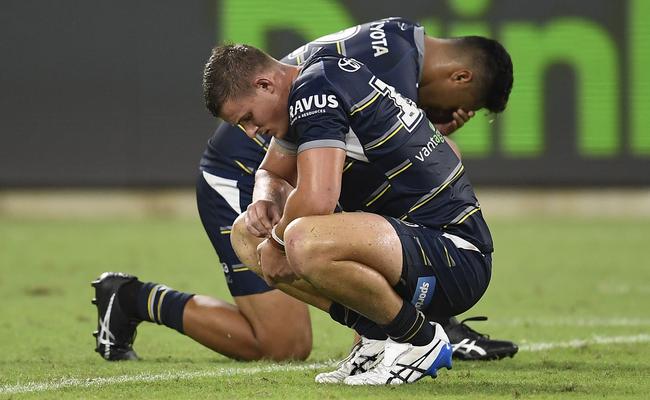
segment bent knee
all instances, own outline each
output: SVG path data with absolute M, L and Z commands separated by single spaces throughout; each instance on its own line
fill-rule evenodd
M 233 223 L 231 230 L 230 240 L 233 249 L 239 260 L 252 270 L 256 274 L 261 276 L 261 271 L 258 267 L 257 250 L 257 246 L 262 240 L 250 234 L 246 226 L 245 217 L 245 213 L 242 213 Z
M 249 233 L 246 226 L 245 217 L 245 212 L 238 216 L 235 220 L 232 225 L 231 232 L 231 242 L 234 246 L 236 241 L 240 241 L 246 239 Z
M 320 228 L 318 222 L 318 217 L 301 217 L 291 222 L 284 233 L 285 248 L 288 260 L 295 274 L 301 277 L 307 276 L 316 268 L 325 266 L 332 257 L 334 245 L 334 239 Z

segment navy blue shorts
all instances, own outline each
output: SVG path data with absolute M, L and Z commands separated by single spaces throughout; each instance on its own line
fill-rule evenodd
M 233 222 L 239 215 L 252 202 L 252 183 L 246 184 L 241 181 L 223 178 L 202 171 L 197 180 L 196 191 L 197 206 L 202 224 L 221 262 L 229 290 L 232 296 L 243 296 L 261 293 L 273 290 L 262 279 L 240 262 L 231 246 L 230 235 Z
M 406 222 L 390 217 L 385 217 L 396 231 L 401 241 L 403 252 L 403 267 L 400 282 L 394 287 L 398 294 L 424 312 L 432 320 L 445 319 L 465 312 L 478 302 L 487 289 L 491 276 L 491 254 L 481 254 L 476 247 L 462 238 L 434 229 Z

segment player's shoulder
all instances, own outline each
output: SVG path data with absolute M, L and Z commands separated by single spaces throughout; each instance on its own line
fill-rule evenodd
M 401 31 L 408 31 L 421 26 L 420 24 L 416 22 L 403 17 L 389 17 L 381 19 L 372 21 L 360 25 L 361 29 L 371 29 L 375 30 L 384 29 L 393 29 Z
M 330 49 L 322 48 L 311 56 L 302 69 L 299 78 L 302 81 L 315 80 L 322 80 L 327 81 L 331 84 L 335 84 L 336 82 L 349 77 L 354 73 L 364 72 L 365 67 L 363 63 L 352 57 L 342 55 Z
M 367 95 L 367 83 L 373 74 L 360 62 L 353 58 L 344 56 L 328 49 L 323 48 L 315 53 L 307 60 L 293 86 L 292 92 L 290 97 L 295 98 L 308 96 L 321 93 L 330 93 L 335 95 L 346 104 L 362 93 Z
M 344 55 L 353 55 L 364 60 L 369 60 L 391 54 L 400 53 L 400 49 L 417 46 L 423 33 L 423 28 L 417 23 L 402 17 L 389 17 L 356 25 L 318 38 L 299 47 L 283 58 L 282 62 L 293 65 L 302 65 L 317 51 L 326 48 Z
M 303 92 L 311 88 L 324 87 L 332 84 L 331 77 L 337 73 L 333 68 L 343 57 L 334 51 L 326 48 L 321 48 L 309 57 L 303 65 L 293 85 L 293 92 Z
M 360 35 L 367 38 L 375 51 L 374 56 L 376 57 L 385 54 L 378 49 L 384 48 L 386 53 L 388 53 L 390 46 L 394 44 L 395 38 L 400 37 L 409 42 L 415 42 L 419 32 L 423 34 L 424 29 L 419 23 L 400 17 L 391 17 L 368 22 L 359 26 Z

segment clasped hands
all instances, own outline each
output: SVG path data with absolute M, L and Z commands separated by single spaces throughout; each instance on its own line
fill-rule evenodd
M 285 252 L 281 250 L 277 244 L 272 243 L 271 232 L 273 228 L 281 218 L 281 211 L 277 205 L 270 201 L 264 200 L 260 200 L 252 203 L 248 206 L 245 220 L 248 231 L 253 235 L 260 238 L 266 238 L 257 246 L 257 253 L 259 265 L 262 272 L 262 277 L 268 285 L 273 286 L 279 283 L 290 283 L 297 279 L 297 278 L 290 266 L 287 258 Z

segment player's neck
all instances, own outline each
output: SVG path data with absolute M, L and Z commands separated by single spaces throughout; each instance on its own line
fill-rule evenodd
M 449 40 L 425 36 L 424 45 L 424 63 L 422 76 L 420 82 L 420 86 L 425 86 L 436 82 L 443 78 L 448 71 L 450 66 L 457 63 L 451 56 L 452 48 Z
M 288 86 L 291 86 L 298 76 L 302 68 L 299 66 L 295 66 L 287 64 L 281 63 L 280 66 L 280 70 L 282 74 L 284 79 L 286 79 Z

